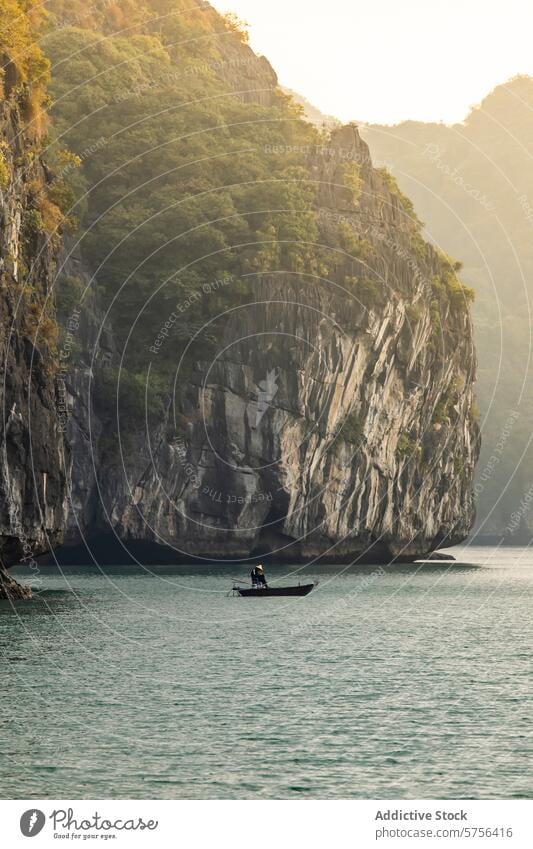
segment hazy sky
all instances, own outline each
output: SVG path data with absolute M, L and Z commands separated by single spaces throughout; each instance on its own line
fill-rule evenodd
M 533 0 L 391 0 L 255 0 L 211 0 L 218 10 L 234 12 L 250 24 L 251 46 L 270 60 L 283 84 L 298 91 L 323 111 L 335 115 L 344 121 L 351 119 L 370 122 L 393 123 L 403 119 L 458 121 L 495 86 L 517 73 L 533 73 Z

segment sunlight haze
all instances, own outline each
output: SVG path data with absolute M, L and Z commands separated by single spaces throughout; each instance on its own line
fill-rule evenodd
M 325 113 L 332 114 L 344 121 L 354 120 L 392 124 L 405 119 L 453 122 L 462 121 L 471 105 L 478 103 L 492 88 L 519 73 L 533 74 L 533 52 L 531 48 L 531 34 L 533 27 L 533 6 L 529 0 L 510 0 L 505 5 L 477 0 L 451 0 L 446 4 L 423 0 L 374 0 L 373 4 L 350 0 L 331 0 L 326 4 L 295 0 L 219 0 L 213 4 L 221 11 L 231 11 L 250 24 L 250 42 L 253 48 L 268 58 L 278 74 L 280 83 L 300 93 Z

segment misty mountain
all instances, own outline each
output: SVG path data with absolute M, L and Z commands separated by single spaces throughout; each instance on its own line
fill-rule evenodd
M 449 125 L 408 121 L 395 126 L 365 126 L 361 131 L 377 164 L 389 167 L 425 224 L 425 237 L 465 263 L 461 279 L 475 289 L 474 321 L 479 364 L 477 394 L 481 414 L 483 446 L 477 472 L 478 532 L 483 535 L 529 536 L 533 523 L 529 515 L 533 477 L 533 456 L 530 445 L 533 410 L 531 391 L 531 301 L 533 287 L 533 78 L 521 75 L 498 87 L 470 112 L 463 124 Z
M 324 113 L 302 95 L 287 87 L 281 87 L 284 93 L 290 96 L 303 110 L 303 115 L 306 120 L 320 128 L 332 129 L 341 126 L 341 121 L 334 116 Z

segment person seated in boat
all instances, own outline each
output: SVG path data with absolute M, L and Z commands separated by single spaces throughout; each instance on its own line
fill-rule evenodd
M 262 564 L 259 564 L 253 568 L 251 574 L 252 586 L 257 589 L 262 588 L 267 588 L 267 582 L 264 573 Z

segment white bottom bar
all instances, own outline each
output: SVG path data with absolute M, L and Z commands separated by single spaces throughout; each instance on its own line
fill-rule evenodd
M 443 847 L 507 847 L 511 849 L 531 849 L 533 845 L 533 801 L 284 801 L 131 801 L 98 800 L 90 801 L 31 800 L 27 801 L 0 801 L 2 846 L 10 847 L 33 845 L 37 847 L 62 846 L 170 846 L 199 849 L 228 846 L 232 849 L 325 849 L 356 849 L 368 847 Z

